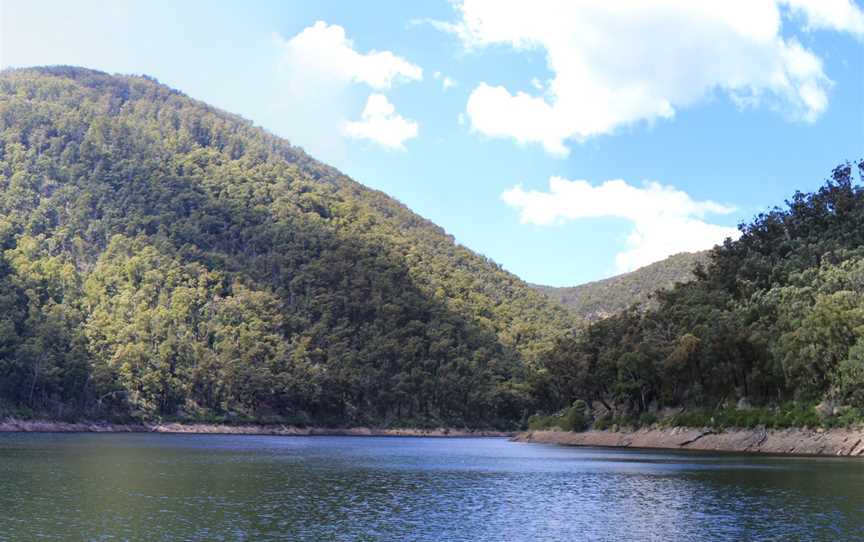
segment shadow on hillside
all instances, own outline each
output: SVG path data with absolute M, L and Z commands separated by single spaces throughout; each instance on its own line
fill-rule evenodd
M 309 355 L 323 368 L 321 399 L 305 407 L 312 418 L 381 423 L 393 420 L 429 420 L 477 425 L 520 417 L 522 404 L 501 385 L 521 372 L 518 354 L 500 344 L 495 333 L 455 311 L 416 284 L 391 232 L 398 221 L 352 203 L 360 188 L 345 182 L 335 170 L 311 160 L 304 153 L 232 116 L 221 113 L 149 81 L 114 78 L 86 70 L 55 68 L 39 71 L 74 80 L 81 86 L 34 86 L 30 99 L 53 103 L 53 108 L 32 116 L 35 121 L 21 128 L 20 140 L 40 151 L 40 162 L 31 164 L 38 175 L 59 180 L 52 189 L 43 184 L 37 197 L 55 207 L 40 226 L 44 234 L 61 236 L 59 245 L 71 255 L 82 273 L 88 272 L 113 235 L 144 236 L 161 252 L 226 272 L 249 287 L 276 294 L 284 308 L 286 340 L 306 338 Z M 62 125 L 57 122 L 55 110 L 59 103 L 70 111 Z M 94 118 L 86 117 L 83 101 L 102 111 Z M 73 234 L 85 240 L 85 247 L 73 247 Z M 73 185 L 75 190 L 55 193 L 57 185 Z

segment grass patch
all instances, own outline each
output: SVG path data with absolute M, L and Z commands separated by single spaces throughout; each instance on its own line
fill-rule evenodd
M 777 429 L 804 427 L 809 428 L 824 427 L 833 418 L 824 418 L 815 410 L 815 404 L 790 402 L 776 407 L 759 407 L 746 409 L 728 408 L 715 410 L 705 409 L 697 409 L 686 411 L 662 420 L 662 425 L 669 427 L 675 426 L 688 427 L 709 427 L 721 429 L 732 428 L 750 428 L 763 427 Z
M 663 428 L 678 427 L 726 429 L 735 428 L 750 429 L 761 427 L 772 429 L 803 428 L 844 428 L 864 425 L 864 409 L 847 407 L 834 416 L 822 416 L 816 409 L 816 404 L 811 402 L 788 402 L 778 406 L 749 408 L 745 409 L 731 408 L 716 409 L 704 408 L 694 408 L 675 415 L 659 418 L 655 414 L 646 412 L 638 416 L 608 415 L 595 419 L 592 424 L 584 410 L 572 408 L 550 415 L 535 415 L 528 420 L 529 430 L 540 430 L 584 431 L 589 428 L 604 431 L 622 429 L 631 430 L 658 425 Z

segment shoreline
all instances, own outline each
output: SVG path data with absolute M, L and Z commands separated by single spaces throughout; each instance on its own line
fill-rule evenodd
M 46 420 L 23 420 L 9 418 L 0 420 L 0 433 L 146 433 L 280 436 L 363 436 L 456 438 L 477 437 L 515 437 L 517 432 L 444 428 L 427 429 L 409 428 L 381 428 L 359 427 L 344 428 L 302 427 L 286 425 L 227 424 L 187 423 L 172 422 L 167 423 L 117 424 L 102 422 L 58 422 Z
M 516 442 L 598 447 L 751 453 L 816 456 L 864 457 L 864 428 L 810 429 L 803 428 L 781 429 L 737 429 L 717 430 L 709 428 L 693 428 L 675 427 L 664 429 L 641 429 L 630 431 L 601 431 L 591 430 L 583 432 L 547 431 L 528 431 L 520 433 L 511 440 Z
M 574 432 L 546 430 L 517 432 L 444 428 L 431 429 L 354 427 L 340 428 L 314 427 L 300 427 L 287 425 L 184 423 L 175 422 L 167 423 L 116 424 L 95 421 L 65 422 L 8 418 L 0 420 L 0 433 L 143 433 L 272 436 L 351 436 L 456 438 L 487 437 L 510 438 L 513 442 L 551 444 L 569 446 L 748 453 L 791 455 L 864 457 L 864 428 L 809 429 L 803 428 L 779 429 L 725 429 L 673 427 L 663 429 L 651 428 L 628 431 L 596 431 Z

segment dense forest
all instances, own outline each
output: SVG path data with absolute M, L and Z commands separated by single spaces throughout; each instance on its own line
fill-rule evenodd
M 689 281 L 695 278 L 694 271 L 697 265 L 708 262 L 708 251 L 692 253 L 680 253 L 630 272 L 608 278 L 571 287 L 555 287 L 536 285 L 530 285 L 575 312 L 583 320 L 594 321 L 608 317 L 627 309 L 634 305 L 647 308 L 656 305 L 655 292 L 673 287 L 676 283 Z
M 518 427 L 534 412 L 573 428 L 619 420 L 648 420 L 675 408 L 681 423 L 708 423 L 732 409 L 758 413 L 803 412 L 805 422 L 819 402 L 822 417 L 864 412 L 864 190 L 854 180 L 864 163 L 840 165 L 816 193 L 796 193 L 789 202 L 741 226 L 742 237 L 701 254 L 687 255 L 582 289 L 577 314 L 487 260 L 454 242 L 444 231 L 386 195 L 363 186 L 245 120 L 203 104 L 146 77 L 113 76 L 77 67 L 5 70 L 0 76 L 0 414 L 57 418 L 227 420 L 330 425 Z
M 331 424 L 513 426 L 536 408 L 533 376 L 542 356 L 577 322 L 571 314 L 489 260 L 455 243 L 444 231 L 382 193 L 370 190 L 245 120 L 203 104 L 146 77 L 114 76 L 77 67 L 6 70 L 0 74 L 0 414 L 127 419 L 226 419 Z
M 536 393 L 545 398 L 548 413 L 577 403 L 576 425 L 618 417 L 652 419 L 667 406 L 685 410 L 678 419 L 686 424 L 715 423 L 734 410 L 741 416 L 728 418 L 730 424 L 785 419 L 788 424 L 816 423 L 814 416 L 860 419 L 864 408 L 864 190 L 854 179 L 864 175 L 864 162 L 838 166 L 822 187 L 814 193 L 796 193 L 783 208 L 776 208 L 741 226 L 741 238 L 710 250 L 707 263 L 696 268 L 696 279 L 658 293 L 655 307 L 647 311 L 629 310 L 591 324 L 585 331 L 564 337 L 544 360 Z

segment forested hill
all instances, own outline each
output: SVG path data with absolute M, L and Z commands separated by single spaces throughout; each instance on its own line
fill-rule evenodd
M 498 425 L 515 424 L 533 405 L 527 379 L 541 352 L 574 323 L 572 315 L 490 261 L 457 244 L 444 231 L 381 192 L 370 190 L 245 120 L 203 104 L 146 77 L 116 76 L 79 68 L 53 67 L 3 71 L 0 81 L 0 411 L 71 417 L 221 417 L 308 423 Z
M 657 307 L 647 311 L 627 311 L 592 324 L 584 333 L 564 338 L 544 361 L 550 412 L 579 400 L 611 410 L 617 415 L 649 416 L 663 407 L 684 407 L 693 417 L 700 407 L 709 411 L 704 417 L 685 418 L 686 423 L 731 423 L 794 424 L 839 423 L 864 419 L 864 190 L 860 183 L 864 162 L 838 166 L 818 192 L 796 194 L 783 206 L 762 214 L 741 227 L 742 237 L 711 250 L 708 263 L 694 280 L 660 293 Z M 735 412 L 736 405 L 761 407 Z M 818 416 L 813 406 L 821 402 Z
M 534 288 L 571 309 L 584 320 L 593 321 L 607 317 L 627 309 L 634 305 L 645 307 L 651 306 L 651 300 L 656 292 L 669 288 L 680 282 L 686 282 L 695 278 L 694 271 L 698 264 L 705 264 L 708 260 L 708 251 L 693 253 L 680 253 L 625 274 L 572 287 L 554 287 L 538 285 L 530 285 Z

